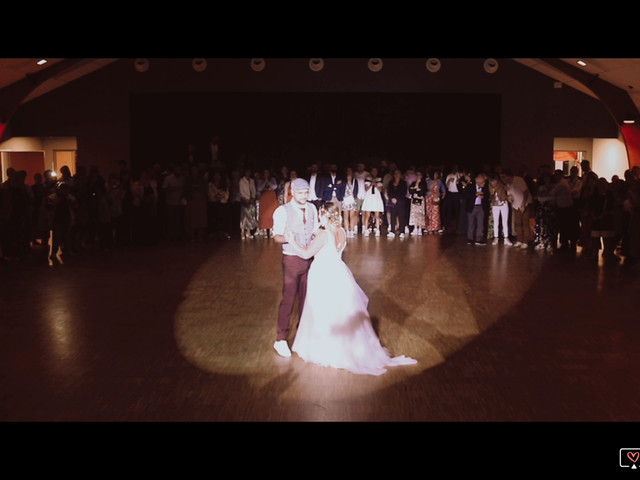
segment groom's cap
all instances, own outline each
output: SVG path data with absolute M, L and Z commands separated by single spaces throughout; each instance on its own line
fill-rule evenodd
M 292 190 L 296 190 L 309 189 L 310 187 L 309 183 L 304 179 L 302 178 L 295 178 L 291 183 L 291 188 Z

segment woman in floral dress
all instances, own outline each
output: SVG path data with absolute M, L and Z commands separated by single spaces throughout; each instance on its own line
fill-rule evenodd
M 440 204 L 445 192 L 445 187 L 440 177 L 440 172 L 432 169 L 427 180 L 426 216 L 426 229 L 427 233 L 442 233 L 442 227 L 440 209 Z
M 410 235 L 422 235 L 423 231 L 426 227 L 426 214 L 425 201 L 427 193 L 427 185 L 422 171 L 418 170 L 416 172 L 416 180 L 410 184 L 409 189 L 411 201 L 409 220 L 409 225 Z

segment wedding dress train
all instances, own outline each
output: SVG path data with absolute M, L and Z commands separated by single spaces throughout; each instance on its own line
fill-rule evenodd
M 344 247 L 337 249 L 335 236 L 329 231 L 328 241 L 316 254 L 308 273 L 307 292 L 298 330 L 291 349 L 306 361 L 317 364 L 350 371 L 357 374 L 379 375 L 386 372 L 386 367 L 418 363 L 415 359 L 403 356 L 392 357 L 387 349 L 383 347 L 372 325 L 368 310 L 369 299 L 356 281 L 351 271 L 341 258 Z

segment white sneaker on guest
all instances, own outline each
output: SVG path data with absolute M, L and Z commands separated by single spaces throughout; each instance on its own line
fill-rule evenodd
M 291 357 L 291 352 L 286 341 L 287 340 L 279 340 L 281 341 L 277 341 L 273 344 L 274 348 L 280 356 L 285 357 Z
M 493 246 L 498 245 L 499 241 L 498 237 L 494 237 L 494 239 L 492 243 Z
M 395 237 L 395 233 L 393 232 L 388 232 L 387 235 L 388 238 L 392 238 Z
M 513 245 L 511 241 L 510 242 L 509 238 L 505 237 L 504 240 L 504 245 L 508 246 L 512 246 Z

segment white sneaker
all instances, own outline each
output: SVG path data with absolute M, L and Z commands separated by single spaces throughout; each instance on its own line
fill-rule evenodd
M 375 229 L 375 236 L 378 237 L 380 236 L 380 231 L 379 229 Z
M 514 242 L 512 246 L 516 247 L 520 247 L 521 243 L 522 242 L 517 241 L 515 242 Z
M 392 238 L 395 237 L 395 233 L 393 232 L 388 232 L 387 235 L 388 238 Z
M 498 245 L 499 241 L 498 237 L 495 237 L 492 243 L 493 246 Z
M 519 248 L 524 249 L 528 249 L 528 247 L 529 247 L 527 243 L 521 243 L 519 247 Z
M 365 229 L 364 231 L 363 229 L 363 234 L 364 236 L 368 236 L 370 235 L 370 231 L 369 229 Z
M 508 246 L 512 246 L 513 245 L 511 241 L 510 241 L 508 237 L 507 239 L 505 236 L 504 241 L 504 245 Z
M 287 340 L 279 340 L 281 341 L 276 341 L 273 346 L 279 355 L 286 358 L 291 357 L 291 352 L 286 341 Z
M 400 239 L 405 238 L 405 233 L 400 233 L 399 236 Z

